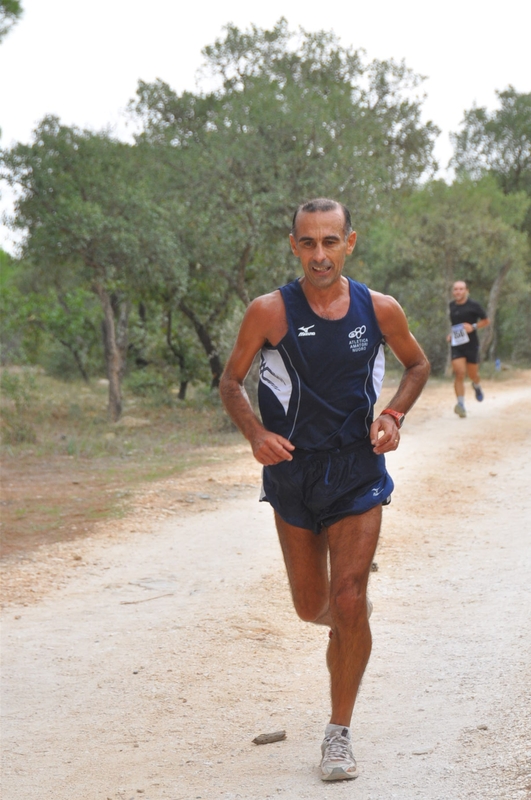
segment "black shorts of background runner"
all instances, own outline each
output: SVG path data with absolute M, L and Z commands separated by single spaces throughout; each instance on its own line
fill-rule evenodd
M 462 345 L 451 347 L 451 360 L 462 358 L 465 358 L 467 363 L 474 364 L 479 364 L 479 345 L 473 342 L 469 342 Z
M 292 525 L 310 530 L 317 534 L 326 527 L 347 516 L 361 514 L 380 504 L 387 504 L 394 487 L 393 481 L 386 470 L 384 456 L 374 454 L 370 440 L 365 440 L 341 451 L 323 452 L 293 451 L 293 461 L 283 461 L 276 465 L 263 467 L 263 491 L 260 500 L 267 500 L 283 520 Z

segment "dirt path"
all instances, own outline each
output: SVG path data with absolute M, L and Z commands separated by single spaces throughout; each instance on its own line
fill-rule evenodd
M 255 502 L 260 471 L 242 447 L 239 460 L 156 486 L 142 498 L 135 515 L 87 540 L 42 549 L 30 563 L 7 563 L 4 583 L 2 736 L 4 756 L 3 789 L 4 800 L 127 800 L 143 796 L 147 800 L 250 800 L 346 797 L 367 800 L 523 799 L 531 797 L 529 746 L 531 727 L 531 492 L 531 380 L 528 374 L 515 382 L 487 385 L 487 401 L 472 407 L 466 421 L 453 416 L 448 384 L 430 386 L 410 416 L 399 451 L 388 458 L 397 487 L 392 505 L 387 510 L 372 583 L 374 649 L 355 711 L 353 731 L 361 775 L 356 781 L 330 785 L 320 782 L 316 765 L 329 706 L 325 663 L 326 631 L 298 621 L 291 607 L 269 507 Z M 285 728 L 287 740 L 263 747 L 250 743 L 254 735 Z

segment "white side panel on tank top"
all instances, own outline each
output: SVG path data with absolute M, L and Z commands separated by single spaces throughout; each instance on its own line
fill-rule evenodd
M 385 356 L 384 345 L 381 343 L 378 353 L 374 362 L 372 380 L 373 378 L 373 386 L 377 400 L 380 395 L 383 383 L 385 371 Z
M 263 349 L 261 352 L 260 373 L 260 381 L 273 392 L 281 404 L 286 415 L 287 415 L 292 392 L 292 382 L 280 353 L 276 350 Z

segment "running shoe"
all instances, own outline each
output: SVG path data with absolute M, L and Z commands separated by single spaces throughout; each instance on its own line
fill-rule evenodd
M 323 781 L 332 781 L 357 778 L 358 774 L 357 766 L 353 754 L 349 731 L 346 727 L 341 730 L 337 730 L 325 737 L 321 746 L 322 755 L 321 766 L 321 776 Z
M 466 411 L 464 407 L 458 403 L 457 403 L 454 408 L 454 411 L 460 418 L 464 418 L 468 415 L 466 415 Z
M 475 394 L 476 400 L 481 403 L 484 399 L 484 395 L 483 393 L 480 385 L 473 385 L 473 387 Z

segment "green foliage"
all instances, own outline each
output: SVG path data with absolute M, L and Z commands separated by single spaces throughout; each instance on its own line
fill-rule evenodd
M 23 12 L 22 6 L 19 0 L 0 0 L 0 43 L 21 16 Z
M 23 191 L 16 205 L 14 227 L 28 232 L 23 251 L 25 260 L 34 267 L 34 279 L 47 286 L 61 284 L 63 290 L 79 285 L 94 291 L 99 284 L 111 291 L 125 288 L 129 291 L 147 286 L 151 273 L 163 270 L 165 276 L 182 283 L 183 277 L 178 270 L 180 261 L 175 239 L 168 227 L 166 211 L 153 201 L 146 184 L 138 174 L 135 149 L 102 135 L 62 126 L 55 117 L 47 117 L 37 127 L 32 145 L 20 144 L 3 154 L 5 177 L 11 185 L 16 185 Z
M 0 341 L 2 348 L 2 363 L 17 363 L 41 364 L 48 371 L 58 377 L 71 378 L 76 371 L 87 381 L 92 371 L 102 372 L 102 363 L 98 353 L 101 348 L 100 318 L 101 314 L 93 294 L 81 288 L 74 288 L 69 291 L 56 290 L 43 288 L 41 292 L 31 289 L 40 283 L 35 281 L 31 267 L 4 254 L 0 294 Z
M 141 397 L 152 397 L 164 395 L 166 398 L 169 393 L 169 388 L 168 379 L 159 371 L 149 368 L 137 370 L 129 374 L 126 380 L 126 384 L 128 389 L 133 395 Z
M 531 93 L 520 93 L 510 86 L 504 91 L 496 91 L 501 106 L 490 113 L 485 107 L 475 107 L 465 113 L 461 132 L 452 136 L 455 154 L 452 162 L 460 175 L 467 175 L 476 179 L 487 174 L 493 175 L 506 194 L 524 191 L 531 198 Z M 531 238 L 531 210 L 525 220 L 525 228 Z
M 34 443 L 37 439 L 34 423 L 34 411 L 37 400 L 37 388 L 34 374 L 26 370 L 14 372 L 3 369 L 0 378 L 0 390 L 2 397 L 1 415 L 2 419 L 2 440 L 8 444 Z
M 20 144 L 3 154 L 4 174 L 11 185 L 17 185 L 21 191 L 13 225 L 27 232 L 23 248 L 24 261 L 32 268 L 35 287 L 56 292 L 58 298 L 79 289 L 92 292 L 99 300 L 103 314 L 104 347 L 109 387 L 109 415 L 116 420 L 121 415 L 121 384 L 125 367 L 128 313 L 132 300 L 155 284 L 165 283 L 175 295 L 183 291 L 186 279 L 178 243 L 169 223 L 169 209 L 154 200 L 149 179 L 143 180 L 137 149 L 105 136 L 62 126 L 55 117 L 46 117 L 38 127 L 31 145 Z M 64 318 L 53 322 L 55 327 L 66 322 Z M 70 314 L 71 324 L 76 314 Z
M 283 19 L 270 31 L 253 26 L 246 33 L 229 24 L 223 37 L 204 50 L 204 70 L 219 86 L 208 94 L 176 93 L 164 82 L 140 83 L 134 112 L 145 128 L 137 142 L 153 172 L 161 201 L 167 203 L 187 264 L 187 290 L 177 303 L 169 287 L 161 284 L 158 299 L 187 318 L 207 354 L 215 386 L 220 370 L 220 332 L 239 301 L 247 306 L 251 298 L 284 282 L 294 269 L 287 238 L 293 211 L 302 199 L 323 194 L 339 197 L 351 207 L 357 223 L 366 224 L 384 206 L 394 205 L 400 194 L 433 168 L 431 154 L 436 128 L 420 123 L 420 101 L 415 92 L 421 80 L 403 65 L 389 61 L 364 63 L 360 53 L 342 47 L 333 33 L 291 33 Z
M 447 360 L 448 305 L 452 283 L 456 280 L 467 280 L 473 297 L 487 308 L 491 289 L 502 268 L 509 263 L 511 282 L 526 282 L 526 262 L 528 251 L 525 235 L 516 229 L 528 210 L 529 201 L 525 194 L 504 195 L 492 178 L 487 177 L 480 181 L 459 181 L 450 186 L 441 181 L 431 182 L 411 195 L 391 221 L 379 221 L 372 230 L 367 258 L 373 287 L 396 297 L 408 313 L 412 329 L 427 353 L 436 374 L 443 371 Z M 509 291 L 504 293 L 505 305 L 512 302 Z M 500 335 L 500 348 L 505 346 Z
M 168 387 L 179 387 L 180 397 L 203 382 L 216 385 L 248 301 L 296 277 L 299 271 L 286 239 L 295 207 L 310 196 L 333 196 L 349 205 L 360 240 L 346 273 L 384 292 L 394 294 L 407 311 L 413 331 L 427 350 L 436 372 L 445 368 L 448 290 L 454 278 L 469 280 L 473 296 L 494 310 L 499 306 L 494 347 L 519 359 L 529 357 L 521 335 L 530 290 L 529 253 L 520 229 L 531 225 L 529 140 L 531 97 L 509 89 L 499 93 L 501 108 L 492 113 L 476 108 L 466 114 L 462 132 L 454 137 L 459 178 L 452 186 L 429 179 L 435 168 L 432 153 L 437 128 L 421 121 L 421 77 L 395 61 L 368 61 L 363 52 L 343 47 L 333 33 L 292 32 L 283 18 L 271 29 L 225 27 L 223 35 L 203 52 L 210 91 L 178 94 L 165 82 L 141 83 L 131 110 L 143 127 L 134 146 L 115 141 L 110 136 L 67 127 L 51 116 L 40 122 L 31 145 L 20 144 L 1 155 L 4 177 L 20 191 L 13 226 L 25 233 L 22 258 L 15 261 L 0 253 L 3 267 L 0 333 L 3 361 L 42 364 L 54 375 L 71 377 L 73 364 L 85 380 L 100 370 L 104 358 L 109 382 L 109 402 L 118 417 L 121 407 L 119 383 L 127 372 L 126 388 L 137 396 L 168 397 Z
M 504 91 L 496 91 L 501 107 L 492 112 L 483 107 L 479 108 L 475 107 L 465 113 L 461 132 L 452 136 L 455 153 L 453 161 L 459 171 L 477 179 L 489 172 L 497 177 L 505 193 L 524 191 L 531 196 L 531 93 L 519 93 L 511 86 Z

